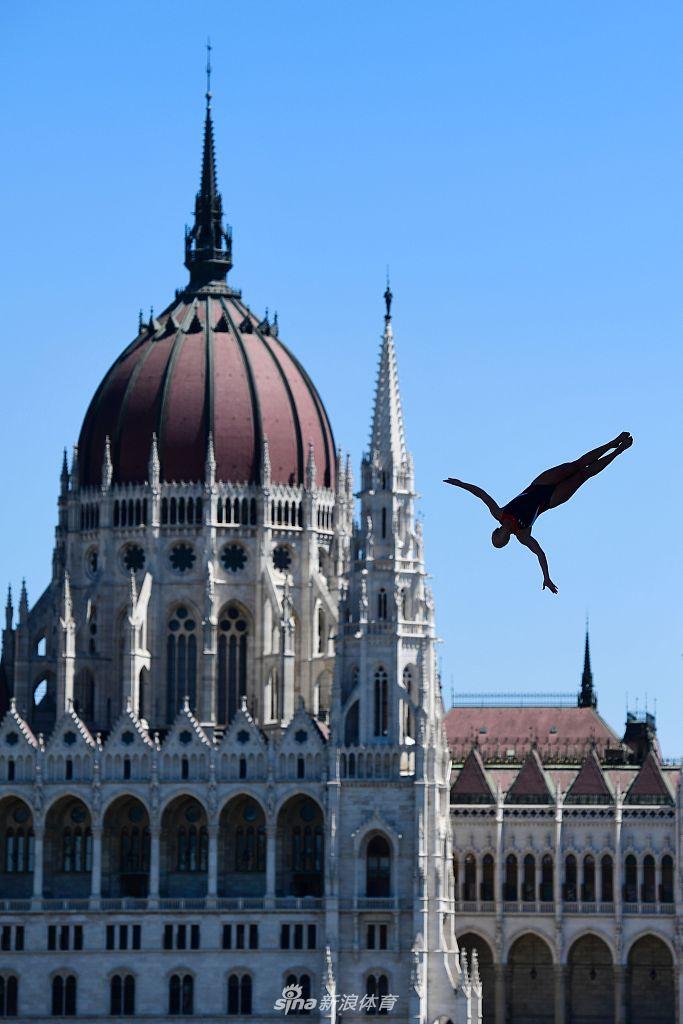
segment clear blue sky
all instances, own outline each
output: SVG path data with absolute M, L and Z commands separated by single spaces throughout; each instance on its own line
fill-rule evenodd
M 161 309 L 185 280 L 181 240 L 198 184 L 206 34 L 214 43 L 214 105 L 220 184 L 235 239 L 235 281 L 254 310 L 278 309 L 283 337 L 307 366 L 327 403 L 339 444 L 351 451 L 356 470 L 367 439 L 387 263 L 395 295 L 395 328 L 409 445 L 414 453 L 429 567 L 433 573 L 446 700 L 452 683 L 460 690 L 576 690 L 579 682 L 585 613 L 590 612 L 595 675 L 602 713 L 620 729 L 626 702 L 657 704 L 659 733 L 666 755 L 683 755 L 679 698 L 683 668 L 681 625 L 681 357 L 683 6 L 673 2 L 383 2 L 77 2 L 4 5 L 0 19 L 2 58 L 2 370 L 0 392 L 3 487 L 1 582 L 27 580 L 32 601 L 48 582 L 62 446 L 74 444 L 90 396 L 110 363 L 135 333 L 138 307 Z M 538 530 L 561 594 L 542 593 L 538 566 L 518 544 L 494 552 L 487 513 L 475 499 L 440 483 L 446 474 L 474 480 L 505 502 L 538 472 L 616 435 L 623 427 L 634 432 L 636 446 L 565 507 L 543 517 Z

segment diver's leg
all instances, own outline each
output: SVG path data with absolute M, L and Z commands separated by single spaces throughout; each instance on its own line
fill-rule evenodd
M 559 484 L 574 477 L 583 468 L 595 463 L 611 449 L 617 448 L 627 440 L 630 436 L 628 432 L 624 432 L 612 441 L 586 453 L 574 461 L 558 465 L 542 473 L 533 480 L 531 484 Z
M 581 468 L 571 476 L 558 483 L 547 503 L 546 508 L 553 508 L 569 500 L 587 480 L 603 471 L 616 457 L 628 449 L 633 442 L 630 434 L 614 451 Z

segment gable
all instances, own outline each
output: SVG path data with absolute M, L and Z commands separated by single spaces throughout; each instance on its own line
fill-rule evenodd
M 450 794 L 451 803 L 494 803 L 495 799 L 493 791 L 486 774 L 481 756 L 474 747 L 467 757 L 455 781 L 451 787 Z
M 506 803 L 537 804 L 550 803 L 554 800 L 547 777 L 543 769 L 537 752 L 533 749 L 526 759 L 509 789 L 506 798 Z

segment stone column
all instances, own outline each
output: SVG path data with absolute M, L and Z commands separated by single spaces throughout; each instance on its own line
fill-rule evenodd
M 266 827 L 266 838 L 267 842 L 266 851 L 266 897 L 267 905 L 274 906 L 274 901 L 276 889 L 276 863 L 277 841 L 277 825 L 273 822 L 269 822 Z
M 555 1012 L 555 1024 L 565 1024 L 566 1008 L 566 969 L 564 965 L 560 964 L 554 964 L 554 990 Z
M 33 878 L 33 900 L 41 900 L 43 893 L 43 873 L 44 851 L 44 827 L 34 827 L 34 855 Z
M 625 1024 L 624 1000 L 625 988 L 625 968 L 620 964 L 614 964 L 614 1016 L 615 1024 Z
M 99 902 L 101 891 L 102 859 L 102 828 L 92 828 L 92 857 L 91 880 L 90 903 L 91 907 L 96 907 Z
M 506 1020 L 506 965 L 497 962 L 494 966 L 495 992 L 495 1024 L 505 1024 Z
M 150 828 L 150 861 L 149 884 L 149 900 L 156 903 L 159 898 L 160 856 L 160 829 L 158 826 Z
M 215 899 L 217 895 L 218 875 L 218 825 L 210 825 L 208 831 L 208 838 L 209 842 L 208 853 L 208 885 L 207 894 L 210 899 Z

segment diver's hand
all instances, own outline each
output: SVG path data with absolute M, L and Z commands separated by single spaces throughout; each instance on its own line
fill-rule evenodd
M 558 589 L 549 576 L 544 578 L 543 587 L 542 589 L 545 590 L 546 586 L 553 594 L 558 594 Z

